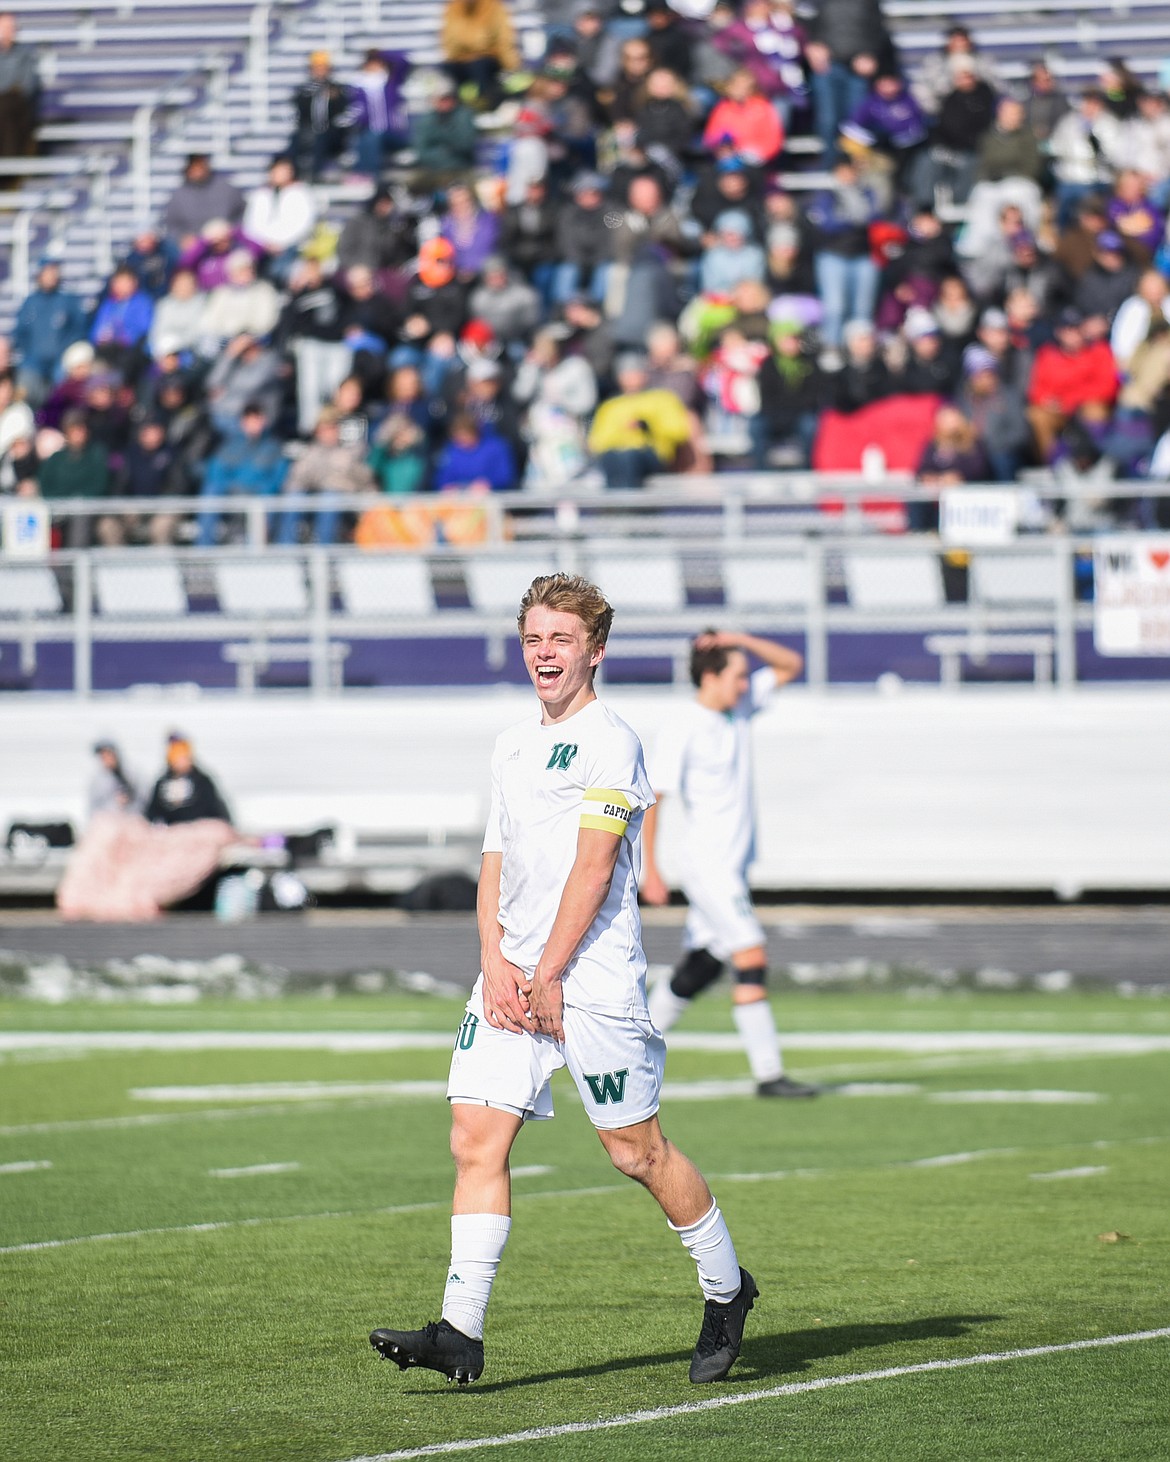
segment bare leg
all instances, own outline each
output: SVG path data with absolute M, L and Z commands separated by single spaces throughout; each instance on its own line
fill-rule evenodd
M 452 1103 L 451 1149 L 456 1171 L 453 1210 L 454 1215 L 491 1213 L 510 1216 L 510 1183 L 509 1156 L 511 1148 L 523 1124 L 522 1119 L 510 1113 L 493 1108 L 463 1103 Z
M 679 1229 L 695 1223 L 709 1211 L 713 1202 L 712 1194 L 703 1176 L 687 1156 L 666 1139 L 656 1115 L 629 1128 L 597 1132 L 616 1169 L 644 1186 L 655 1198 L 670 1223 Z

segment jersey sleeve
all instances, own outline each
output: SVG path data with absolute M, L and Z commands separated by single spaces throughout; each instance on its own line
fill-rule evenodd
M 778 685 L 775 671 L 768 666 L 762 666 L 751 675 L 749 689 L 742 702 L 742 707 L 745 714 L 751 716 L 764 709 L 769 702 Z
M 503 852 L 503 846 L 500 825 L 500 795 L 499 750 L 498 745 L 492 759 L 491 772 L 491 789 L 489 810 L 481 854 Z
M 641 812 L 654 803 L 654 794 L 646 773 L 641 744 L 631 731 L 616 729 L 591 756 L 587 768 L 579 814 L 579 827 L 605 831 L 623 838 L 636 823 Z

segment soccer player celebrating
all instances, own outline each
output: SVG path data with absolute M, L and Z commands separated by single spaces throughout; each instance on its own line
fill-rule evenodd
M 576 575 L 537 577 L 522 599 L 518 622 L 525 663 L 541 712 L 500 735 L 493 755 L 490 811 L 477 896 L 482 964 L 455 1045 L 448 1084 L 455 1168 L 451 1256 L 440 1319 L 417 1331 L 374 1330 L 369 1342 L 401 1368 L 422 1365 L 462 1384 L 478 1379 L 484 1367 L 483 1329 L 489 1297 L 511 1225 L 509 1152 L 525 1121 L 553 1117 L 550 1076 L 566 1065 L 614 1167 L 647 1188 L 694 1259 L 707 1305 L 689 1373 L 692 1383 L 714 1382 L 726 1376 L 740 1349 L 746 1316 L 759 1290 L 741 1266 L 724 1218 L 699 1170 L 663 1134 L 657 1114 L 666 1046 L 649 1020 L 638 908 L 635 845 L 644 812 L 653 801 L 638 737 L 594 695 L 594 674 L 603 657 L 614 612 L 596 587 Z
M 754 853 L 754 820 L 749 722 L 776 688 L 794 679 L 802 670 L 802 656 L 774 642 L 752 635 L 712 631 L 697 637 L 691 652 L 691 677 L 698 691 L 689 707 L 669 720 L 658 738 L 650 766 L 656 797 L 680 796 L 688 818 L 683 888 L 690 905 L 684 933 L 684 956 L 669 979 L 655 983 L 648 996 L 651 1019 L 660 1032 L 670 1031 L 691 999 L 719 978 L 728 959 L 734 969 L 733 1014 L 760 1096 L 809 1097 L 817 1090 L 785 1076 L 776 1028 L 765 988 L 767 969 L 766 939 L 753 910 L 746 874 Z M 643 896 L 649 904 L 665 904 L 670 896 L 656 864 L 658 805 L 647 810 L 643 825 Z M 763 667 L 749 676 L 748 653 L 763 661 Z

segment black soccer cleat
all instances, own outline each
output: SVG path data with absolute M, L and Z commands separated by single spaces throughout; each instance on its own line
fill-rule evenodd
M 795 1081 L 784 1075 L 777 1078 L 757 1083 L 757 1095 L 764 1097 L 797 1098 L 810 1098 L 819 1094 L 819 1087 Z
M 403 1370 L 413 1366 L 436 1370 L 461 1386 L 477 1380 L 482 1373 L 484 1365 L 484 1349 L 482 1341 L 467 1336 L 443 1320 L 428 1323 L 422 1330 L 405 1332 L 379 1328 L 370 1334 L 370 1344 L 382 1357 L 393 1361 Z
M 740 1351 L 747 1313 L 752 1309 L 759 1292 L 752 1276 L 740 1266 L 741 1287 L 737 1295 L 730 1302 L 720 1303 L 710 1300 L 706 1302 L 701 1330 L 692 1359 L 689 1374 L 690 1382 L 698 1384 L 714 1382 L 725 1378 Z

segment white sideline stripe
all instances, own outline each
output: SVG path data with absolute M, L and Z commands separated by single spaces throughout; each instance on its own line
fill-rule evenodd
M 411 1459 L 512 1445 L 564 1436 L 589 1433 L 703 1413 L 717 1409 L 815 1392 L 839 1387 L 929 1373 L 1168 1338 L 1170 1327 L 921 1363 L 792 1383 L 666 1407 L 643 1410 L 595 1420 L 535 1428 L 515 1433 L 479 1438 L 470 1438 L 354 1458 L 349 1462 L 407 1462 Z
M 1048 1172 L 1028 1174 L 1031 1179 L 1041 1181 L 1068 1179 L 1096 1176 L 1104 1174 L 1109 1170 L 1107 1166 L 1083 1166 Z
M 27 1160 L 0 1164 L 0 1175 L 11 1175 L 52 1168 L 53 1164 L 49 1161 L 39 1160 Z
M 535 1164 L 516 1167 L 512 1167 L 510 1171 L 513 1178 L 545 1176 L 554 1172 L 555 1168 L 548 1165 Z
M 928 1100 L 939 1103 L 962 1104 L 1093 1104 L 1107 1100 L 1104 1096 L 1096 1092 L 1041 1089 L 944 1091 L 929 1094 Z
M 208 1175 L 216 1178 L 227 1179 L 257 1175 L 281 1174 L 300 1170 L 300 1162 L 279 1162 L 231 1168 L 212 1169 L 208 1171 Z
M 959 1165 L 979 1160 L 985 1157 L 998 1155 L 1003 1156 L 1016 1154 L 1019 1150 L 1015 1148 L 994 1148 L 946 1154 L 907 1161 L 904 1166 L 912 1168 L 929 1168 Z
M 328 1113 L 334 1111 L 334 1104 L 328 1100 L 315 1103 L 305 1101 L 291 1104 L 269 1104 L 246 1107 L 140 1114 L 99 1118 L 61 1120 L 0 1127 L 0 1138 L 91 1130 L 112 1130 L 169 1125 L 174 1123 L 238 1119 L 261 1116 L 266 1117 L 312 1113 Z M 357 1102 L 355 1109 L 381 1105 L 380 1101 Z
M 290 1102 L 377 1096 L 431 1098 L 444 1096 L 447 1082 L 438 1080 L 413 1081 L 335 1082 L 286 1082 L 191 1085 L 133 1088 L 127 1094 L 136 1100 L 160 1102 L 242 1101 L 261 1101 Z
M 250 1031 L 130 1032 L 0 1032 L 0 1052 L 58 1049 L 74 1051 L 159 1051 L 264 1050 L 321 1051 L 341 1053 L 450 1050 L 454 1039 L 454 1030 L 437 1032 L 353 1031 L 297 1032 Z M 1170 1035 L 1091 1033 L 824 1031 L 785 1033 L 785 1049 L 813 1051 L 885 1051 L 908 1054 L 1005 1051 L 1086 1054 L 1150 1055 L 1170 1052 Z M 676 1032 L 671 1033 L 668 1045 L 674 1050 L 698 1052 L 739 1052 L 742 1048 L 738 1033 Z
M 834 1095 L 848 1097 L 898 1097 L 918 1094 L 922 1089 L 920 1084 L 908 1082 L 881 1082 L 877 1081 L 865 1082 L 856 1081 L 833 1086 L 827 1089 Z

